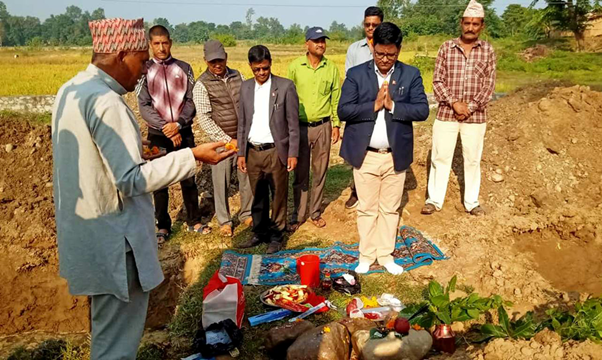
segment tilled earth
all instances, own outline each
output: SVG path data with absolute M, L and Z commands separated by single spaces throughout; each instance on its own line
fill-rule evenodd
M 415 126 L 415 160 L 407 177 L 402 214 L 404 223 L 425 231 L 451 259 L 411 271 L 407 275 L 411 282 L 422 285 L 433 279 L 443 282 L 458 274 L 458 282 L 469 285 L 482 295 L 497 293 L 514 303 L 513 312 L 542 311 L 551 306 L 565 306 L 577 300 L 602 295 L 602 160 L 602 94 L 583 87 L 544 83 L 514 93 L 491 104 L 483 157 L 481 199 L 489 214 L 481 218 L 472 217 L 463 210 L 460 188 L 463 181 L 461 146 L 459 141 L 443 211 L 430 216 L 419 215 L 426 194 L 431 140 L 431 125 Z M 16 343 L 14 335 L 43 330 L 52 334 L 86 332 L 89 326 L 87 298 L 69 296 L 65 280 L 59 279 L 52 197 L 52 156 L 49 127 L 11 118 L 0 118 L 0 168 L 5 169 L 0 177 L 0 251 L 3 255 L 0 264 L 0 322 L 0 348 Z M 555 334 L 546 332 L 529 341 L 494 340 L 484 345 L 463 347 L 451 358 L 458 359 L 602 359 L 602 348 L 592 342 L 562 343 Z M 150 327 L 157 327 L 169 322 L 182 287 L 190 282 L 184 271 L 203 266 L 199 259 L 189 259 L 186 254 L 199 251 L 166 247 L 160 254 L 167 280 L 154 294 L 149 319 Z M 354 212 L 345 211 L 344 204 L 349 190 L 345 189 L 327 205 L 324 215 L 328 226 L 318 230 L 310 224 L 302 225 L 300 232 L 346 242 L 357 242 Z M 197 182 L 203 194 L 210 193 L 210 172 L 200 169 Z M 172 196 L 171 211 L 176 216 L 181 210 L 178 185 L 170 190 Z M 342 166 L 342 159 L 333 155 L 331 166 Z

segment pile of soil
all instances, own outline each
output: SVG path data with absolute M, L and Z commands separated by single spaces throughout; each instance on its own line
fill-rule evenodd
M 4 169 L 0 182 L 0 226 L 2 233 L 0 240 L 0 251 L 2 258 L 0 265 L 0 308 L 0 334 L 9 334 L 34 330 L 48 330 L 58 332 L 84 331 L 88 329 L 88 304 L 86 298 L 69 296 L 66 281 L 58 277 L 58 258 L 56 246 L 56 233 L 52 195 L 52 155 L 50 126 L 34 125 L 23 119 L 0 119 L 4 125 L 0 127 L 0 168 Z
M 458 274 L 458 283 L 472 286 L 482 295 L 499 294 L 516 304 L 511 310 L 518 315 L 531 310 L 540 313 L 551 306 L 563 306 L 592 295 L 602 295 L 602 260 L 602 168 L 599 157 L 602 152 L 602 94 L 585 87 L 543 83 L 516 92 L 491 104 L 483 155 L 481 197 L 488 216 L 476 218 L 466 213 L 462 204 L 463 169 L 460 141 L 457 146 L 445 204 L 442 211 L 430 216 L 419 215 L 424 202 L 429 171 L 432 126 L 415 126 L 415 161 L 407 175 L 402 214 L 404 223 L 422 230 L 436 242 L 450 259 L 416 269 L 404 276 L 421 286 L 433 278 L 443 282 Z M 11 300 L 0 302 L 0 335 L 20 333 L 35 330 L 58 332 L 86 331 L 89 325 L 87 299 L 69 296 L 65 282 L 58 274 L 52 195 L 50 127 L 27 123 L 22 119 L 0 119 L 0 166 L 7 170 L 0 179 L 0 252 L 5 254 L 0 265 L 0 298 Z M 590 342 L 543 344 L 538 338 L 529 342 L 496 340 L 481 347 L 463 347 L 453 357 L 459 359 L 502 359 L 527 353 L 524 358 L 551 358 L 561 351 L 565 359 L 602 355 L 602 348 Z M 152 301 L 168 306 L 154 306 L 149 319 L 156 327 L 169 321 L 182 287 L 193 279 L 191 267 L 203 267 L 202 253 L 196 257 L 193 249 L 166 247 L 160 252 L 167 280 Z M 328 205 L 323 215 L 328 225 L 323 230 L 306 223 L 298 231 L 334 241 L 356 242 L 355 212 L 343 210 L 349 189 L 343 189 Z M 204 168 L 198 172 L 197 181 L 204 199 L 211 191 L 210 171 Z M 172 215 L 182 217 L 182 203 L 178 184 L 170 189 Z M 344 167 L 339 156 L 332 156 L 331 167 Z M 199 129 L 195 129 L 199 142 L 204 140 Z M 333 155 L 338 154 L 338 144 L 333 150 Z

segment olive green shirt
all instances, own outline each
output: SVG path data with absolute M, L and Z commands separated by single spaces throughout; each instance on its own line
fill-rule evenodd
M 331 117 L 333 127 L 340 127 L 340 122 L 337 113 L 338 105 L 341 93 L 341 88 L 339 71 L 336 65 L 331 61 L 324 57 L 316 69 L 312 67 L 306 55 L 293 60 L 288 69 L 288 78 L 292 80 L 296 87 L 299 98 L 299 118 L 300 122 L 316 122 L 325 117 Z

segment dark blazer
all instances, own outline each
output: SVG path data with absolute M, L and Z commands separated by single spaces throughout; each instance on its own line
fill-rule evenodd
M 288 157 L 298 157 L 299 145 L 299 100 L 293 81 L 271 74 L 270 118 L 269 121 L 271 133 L 274 139 L 278 156 L 282 163 L 286 166 Z M 255 79 L 252 78 L 243 82 L 240 91 L 240 102 L 238 128 L 237 136 L 239 149 L 238 154 L 239 157 L 247 155 L 247 143 L 254 112 Z
M 374 104 L 379 88 L 373 60 L 372 60 L 349 69 L 342 88 L 342 92 L 338 108 L 338 113 L 340 120 L 346 122 L 340 155 L 355 168 L 360 168 L 365 157 L 372 135 L 377 115 L 374 111 Z M 416 68 L 397 61 L 389 82 L 389 90 L 394 104 L 394 114 L 385 109 L 385 119 L 389 143 L 391 147 L 394 163 L 394 167 L 396 171 L 406 170 L 413 161 L 413 130 L 412 121 L 423 121 L 427 119 L 429 114 L 429 107 L 419 70 Z

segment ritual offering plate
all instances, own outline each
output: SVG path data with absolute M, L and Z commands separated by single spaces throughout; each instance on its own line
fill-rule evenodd
M 155 146 L 151 147 L 144 145 L 143 148 L 143 153 L 144 157 L 148 160 L 150 160 L 166 155 L 166 149 L 164 148 L 159 147 Z
M 296 312 L 303 312 L 307 310 L 307 306 L 302 305 L 308 298 L 311 291 L 306 285 L 280 285 L 266 291 L 260 295 L 260 300 L 265 304 L 271 306 L 284 308 Z

